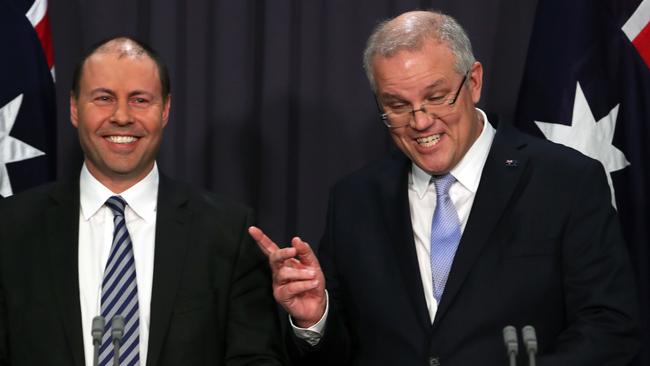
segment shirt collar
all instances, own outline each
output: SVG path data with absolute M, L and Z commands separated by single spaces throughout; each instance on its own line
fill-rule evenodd
M 145 221 L 151 221 L 155 220 L 159 178 L 159 173 L 155 162 L 154 166 L 148 175 L 130 188 L 119 194 L 123 198 L 134 213 Z M 81 212 L 83 217 L 86 221 L 93 217 L 105 203 L 107 199 L 116 194 L 111 191 L 97 180 L 89 171 L 84 162 L 80 175 L 80 198 Z
M 486 160 L 495 134 L 495 130 L 489 122 L 485 113 L 480 108 L 475 108 L 484 122 L 482 132 L 461 160 L 450 172 L 460 184 L 473 193 L 477 191 L 484 164 Z M 410 181 L 419 198 L 423 198 L 427 191 L 431 180 L 431 175 L 413 163 L 412 165 Z

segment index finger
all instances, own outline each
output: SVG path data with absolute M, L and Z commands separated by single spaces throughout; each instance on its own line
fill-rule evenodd
M 278 250 L 279 248 L 262 230 L 254 226 L 248 227 L 248 231 L 251 236 L 256 242 L 264 254 L 268 257 L 274 252 Z

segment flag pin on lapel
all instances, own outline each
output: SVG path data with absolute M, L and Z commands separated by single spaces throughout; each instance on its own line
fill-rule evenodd
M 505 166 L 508 167 L 517 167 L 519 163 L 518 162 L 517 160 L 512 159 L 508 159 L 506 160 L 505 161 Z

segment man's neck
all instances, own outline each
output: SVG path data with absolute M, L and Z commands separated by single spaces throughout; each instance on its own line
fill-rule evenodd
M 151 171 L 155 167 L 153 161 L 149 169 L 145 169 L 142 173 L 135 175 L 126 174 L 122 175 L 117 174 L 115 175 L 108 175 L 104 174 L 87 162 L 85 164 L 90 174 L 100 183 L 112 192 L 116 194 L 119 194 L 125 191 L 144 179 Z

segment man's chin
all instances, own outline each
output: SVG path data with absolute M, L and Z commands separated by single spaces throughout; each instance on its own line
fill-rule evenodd
M 121 163 L 106 164 L 99 169 L 101 175 L 105 176 L 106 178 L 114 180 L 121 181 L 132 179 L 143 175 L 149 165 L 144 166 L 133 162 L 119 162 Z
M 432 175 L 442 175 L 448 173 L 451 169 L 451 165 L 449 162 L 435 161 L 427 160 L 423 159 L 421 160 L 416 160 L 416 164 L 423 170 L 428 173 Z

